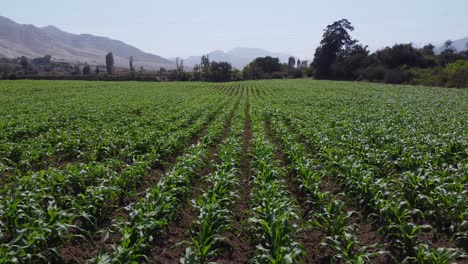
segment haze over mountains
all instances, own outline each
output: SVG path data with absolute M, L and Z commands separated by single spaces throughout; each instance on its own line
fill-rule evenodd
M 287 62 L 291 55 L 283 53 L 276 53 L 265 50 L 258 48 L 250 48 L 238 47 L 240 48 L 235 48 L 226 52 L 219 50 L 213 51 L 207 54 L 209 57 L 210 61 L 225 61 L 231 63 L 234 68 L 241 69 L 248 64 L 258 57 L 270 56 L 279 58 L 281 62 Z M 196 64 L 200 64 L 201 59 L 201 55 L 199 56 L 192 56 L 184 59 L 184 64 L 188 66 L 193 66 Z
M 53 26 L 42 27 L 42 28 L 31 25 L 27 25 L 19 24 L 7 18 L 0 16 L 0 57 L 14 58 L 24 56 L 29 58 L 42 57 L 46 55 L 51 55 L 54 60 L 64 61 L 74 63 L 80 62 L 95 65 L 100 65 L 105 64 L 105 55 L 109 52 L 113 52 L 116 67 L 128 67 L 130 55 L 134 57 L 134 63 L 136 67 L 142 66 L 146 69 L 157 70 L 161 67 L 171 69 L 176 66 L 172 61 L 156 55 L 144 52 L 121 41 L 111 39 L 104 37 L 95 36 L 88 34 L 82 34 L 78 35 L 65 32 Z
M 455 51 L 461 51 L 468 50 L 468 37 L 460 39 L 457 40 L 453 40 L 452 46 L 457 50 Z M 443 51 L 444 48 L 443 45 L 441 45 L 436 48 L 436 52 L 440 52 Z

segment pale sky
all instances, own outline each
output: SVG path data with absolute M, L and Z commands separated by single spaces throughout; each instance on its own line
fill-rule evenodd
M 144 50 L 167 58 L 179 56 L 184 57 L 203 54 L 215 50 L 228 50 L 235 47 L 261 48 L 275 52 L 282 52 L 309 59 L 313 57 L 314 50 L 319 43 L 324 28 L 336 20 L 346 18 L 357 28 L 351 35 L 373 50 L 389 45 L 412 42 L 416 44 L 441 43 L 448 39 L 454 40 L 468 36 L 468 0 L 335 0 L 324 1 L 306 0 L 234 0 L 230 1 L 212 0 L 183 1 L 179 0 L 79 0 L 75 1 L 63 0 L 0 0 L 0 14 L 23 24 L 32 24 L 38 26 L 53 25 L 65 31 L 78 34 L 85 33 L 118 39 Z

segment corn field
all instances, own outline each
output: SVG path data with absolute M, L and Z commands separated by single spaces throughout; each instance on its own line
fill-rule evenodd
M 468 90 L 309 80 L 274 80 L 227 83 L 158 83 L 54 81 L 0 81 L 0 263 L 266 263 L 277 264 L 300 263 L 468 263 Z

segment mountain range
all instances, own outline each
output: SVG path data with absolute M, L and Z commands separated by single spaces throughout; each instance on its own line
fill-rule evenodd
M 41 27 L 19 24 L 7 18 L 0 16 L 0 57 L 14 58 L 24 56 L 31 58 L 42 57 L 46 55 L 51 55 L 53 60 L 74 63 L 88 63 L 92 65 L 101 65 L 105 64 L 105 55 L 109 52 L 113 52 L 116 67 L 128 67 L 130 55 L 134 57 L 134 65 L 137 67 L 143 66 L 145 69 L 158 70 L 161 66 L 169 69 L 175 68 L 175 63 L 160 56 L 144 52 L 136 48 L 121 41 L 108 38 L 84 34 L 79 35 L 65 32 L 53 26 Z
M 134 65 L 138 68 L 142 65 L 145 69 L 154 70 L 159 70 L 160 66 L 169 69 L 175 68 L 174 60 L 167 59 L 160 56 L 145 52 L 137 48 L 118 40 L 87 34 L 74 34 L 63 31 L 53 26 L 39 27 L 17 23 L 5 17 L 0 16 L 0 57 L 13 58 L 24 56 L 31 58 L 42 57 L 46 55 L 51 55 L 53 60 L 74 63 L 87 63 L 93 65 L 101 65 L 105 64 L 105 55 L 109 52 L 113 52 L 116 66 L 128 68 L 130 55 L 134 57 Z M 270 56 L 279 58 L 281 62 L 286 62 L 291 55 L 283 53 L 277 53 L 258 48 L 250 48 L 240 47 L 226 51 L 218 50 L 208 53 L 210 61 L 227 61 L 235 68 L 241 69 L 253 60 L 258 57 Z M 468 49 L 468 38 L 453 40 L 453 46 L 458 51 L 462 51 Z M 184 58 L 184 64 L 188 69 L 200 63 L 201 55 Z M 442 51 L 442 45 L 437 45 L 436 52 Z
M 266 57 L 264 56 L 278 57 L 281 62 L 287 62 L 291 55 L 283 53 L 277 53 L 258 48 L 252 48 L 238 47 L 240 48 L 235 48 L 228 51 L 227 52 L 220 50 L 213 51 L 207 54 L 211 62 L 212 61 L 225 61 L 231 63 L 234 68 L 241 69 L 248 64 L 258 57 Z M 200 64 L 201 56 L 191 56 L 184 59 L 184 65 L 192 67 L 196 64 Z
M 105 64 L 105 56 L 108 52 L 112 52 L 114 56 L 115 66 L 128 68 L 130 55 L 134 57 L 134 64 L 137 68 L 142 66 L 146 69 L 153 70 L 159 70 L 160 67 L 171 69 L 175 68 L 175 61 L 164 58 L 160 56 L 144 52 L 135 47 L 118 40 L 114 40 L 106 37 L 96 36 L 88 34 L 74 34 L 63 31 L 53 26 L 39 27 L 32 25 L 26 25 L 17 23 L 5 17 L 0 16 L 0 57 L 13 58 L 24 56 L 31 58 L 42 57 L 46 55 L 51 55 L 53 60 L 74 63 L 87 63 L 93 65 L 101 65 Z M 267 56 L 278 57 L 282 62 L 286 62 L 290 55 L 282 53 L 276 53 L 257 48 L 235 48 L 226 52 L 219 50 L 207 53 L 211 61 L 226 61 L 232 64 L 236 68 L 242 68 L 253 60 L 258 57 Z M 184 64 L 188 69 L 200 63 L 201 56 L 192 56 L 184 60 Z

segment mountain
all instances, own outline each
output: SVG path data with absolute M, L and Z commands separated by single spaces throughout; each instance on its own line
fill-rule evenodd
M 0 16 L 0 57 L 14 58 L 24 56 L 29 58 L 42 57 L 46 55 L 51 55 L 53 60 L 74 63 L 80 62 L 95 65 L 101 65 L 105 64 L 105 55 L 109 52 L 113 52 L 116 67 L 128 67 L 129 63 L 129 57 L 133 55 L 135 67 L 143 66 L 145 69 L 158 70 L 161 66 L 169 69 L 176 67 L 173 62 L 159 56 L 144 52 L 132 46 L 120 41 L 88 34 L 81 34 L 79 35 L 65 32 L 53 26 L 41 27 L 19 24 L 7 18 Z
M 252 61 L 258 57 L 270 56 L 279 58 L 281 62 L 287 62 L 290 55 L 282 53 L 276 53 L 267 51 L 262 49 L 254 48 L 235 48 L 231 50 L 226 52 L 219 50 L 213 51 L 207 54 L 209 57 L 210 61 L 225 61 L 231 63 L 233 67 L 241 69 Z M 195 65 L 200 63 L 201 56 L 192 56 L 184 59 L 184 65 L 191 66 Z
M 457 51 L 461 51 L 468 50 L 468 37 L 466 37 L 461 39 L 455 40 L 453 41 L 452 45 Z M 444 50 L 443 45 L 443 44 L 439 45 L 438 45 L 436 49 L 435 49 L 437 53 L 439 53 Z

